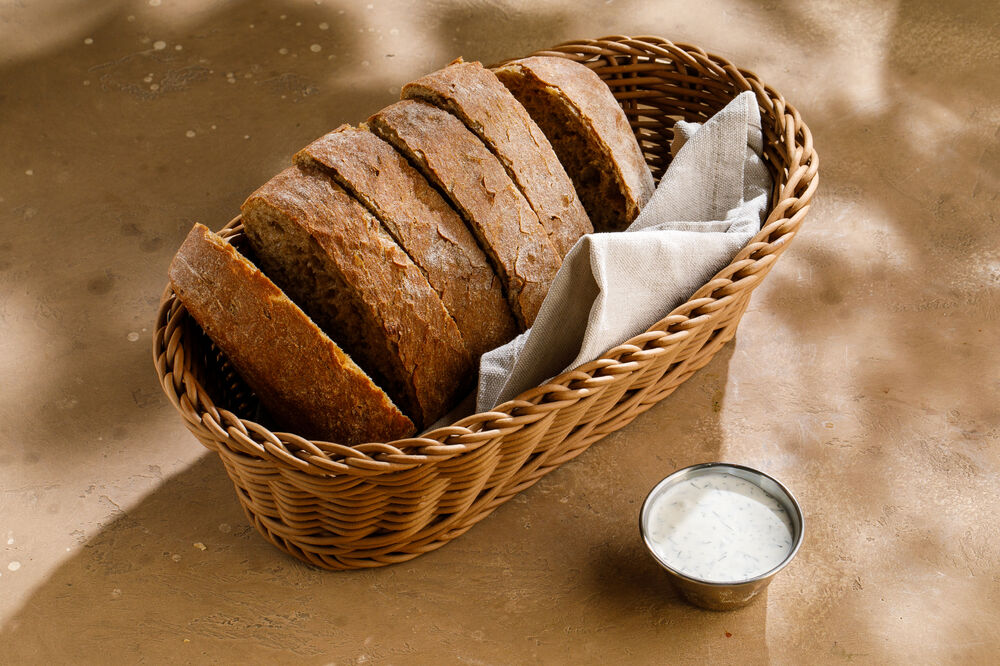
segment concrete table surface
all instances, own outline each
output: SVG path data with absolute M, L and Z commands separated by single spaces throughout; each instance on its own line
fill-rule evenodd
M 999 6 L 992 2 L 771 0 L 552 2 L 461 0 L 282 0 L 266 3 L 185 0 L 0 2 L 0 663 L 840 663 L 996 663 L 1000 657 L 1000 375 L 997 327 L 1000 310 L 1000 96 Z M 735 341 L 670 398 L 551 475 L 445 548 L 396 567 L 345 573 L 321 572 L 281 554 L 248 526 L 220 462 L 196 442 L 160 391 L 150 361 L 151 327 L 169 259 L 194 221 L 218 228 L 231 218 L 246 195 L 285 165 L 296 148 L 343 122 L 357 122 L 397 98 L 400 85 L 459 56 L 491 62 L 569 39 L 614 34 L 656 34 L 701 46 L 755 71 L 801 110 L 821 155 L 821 189 L 802 232 L 754 297 Z M 754 605 L 729 614 L 700 611 L 680 601 L 640 545 L 636 525 L 639 502 L 657 480 L 681 466 L 717 458 L 762 468 L 785 482 L 803 503 L 808 531 L 801 554 Z

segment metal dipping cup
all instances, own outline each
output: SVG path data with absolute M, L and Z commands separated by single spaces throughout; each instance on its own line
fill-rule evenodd
M 660 481 L 650 492 L 643 503 L 640 515 L 640 531 L 646 548 L 661 567 L 667 571 L 674 585 L 686 600 L 695 605 L 706 609 L 723 611 L 743 607 L 752 601 L 769 584 L 773 577 L 793 559 L 803 541 L 804 521 L 800 506 L 792 494 L 778 481 L 760 471 L 740 465 L 714 462 L 694 465 L 679 470 Z M 649 535 L 648 523 L 651 506 L 656 499 L 674 485 L 691 478 L 719 472 L 730 474 L 752 483 L 774 498 L 786 511 L 792 527 L 792 546 L 786 557 L 774 568 L 754 578 L 725 582 L 715 582 L 698 579 L 675 570 L 658 556 Z

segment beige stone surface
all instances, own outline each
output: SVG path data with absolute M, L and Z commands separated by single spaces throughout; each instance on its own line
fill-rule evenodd
M 522 0 L 200 2 L 196 1 L 24 0 L 0 6 L 0 663 L 476 663 L 996 663 L 1000 656 L 1000 379 L 997 327 L 1000 310 L 1000 99 L 997 3 L 857 0 L 531 2 Z M 248 527 L 220 463 L 192 438 L 159 390 L 150 360 L 151 325 L 170 257 L 195 220 L 217 228 L 233 216 L 245 196 L 288 162 L 294 151 L 343 122 L 357 122 L 397 97 L 400 85 L 457 57 L 495 61 L 574 37 L 651 33 L 702 46 L 755 71 L 798 107 L 814 132 L 822 162 L 820 194 L 800 236 L 754 297 L 735 341 L 673 396 L 536 485 L 448 546 L 405 564 L 373 571 L 328 574 L 281 555 Z M 639 503 L 655 481 L 684 465 L 718 458 L 762 468 L 784 481 L 803 503 L 808 532 L 800 555 L 755 605 L 729 614 L 700 611 L 681 602 L 640 546 L 636 526 Z

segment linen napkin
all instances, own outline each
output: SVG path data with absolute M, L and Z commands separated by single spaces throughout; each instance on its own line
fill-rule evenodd
M 763 147 L 761 122 L 755 96 L 749 91 L 739 95 L 704 124 L 678 122 L 671 148 L 674 156 L 655 193 L 625 232 L 588 234 L 580 238 L 565 257 L 533 325 L 514 340 L 481 356 L 476 411 L 486 411 L 551 377 L 595 358 L 659 321 L 731 261 L 733 257 L 759 229 L 768 206 L 771 178 L 761 158 Z

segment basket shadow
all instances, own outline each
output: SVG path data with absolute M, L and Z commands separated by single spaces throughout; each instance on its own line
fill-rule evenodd
M 704 614 L 676 600 L 641 549 L 635 525 L 643 496 L 657 480 L 679 466 L 719 456 L 719 412 L 711 407 L 725 386 L 732 345 L 725 346 L 708 366 L 628 427 L 609 436 L 496 511 L 462 538 L 409 562 L 385 568 L 334 573 L 313 568 L 277 551 L 247 524 L 219 459 L 208 452 L 118 517 L 52 573 L 0 631 L 5 657 L 17 662 L 73 659 L 86 662 L 139 653 L 151 661 L 175 660 L 182 649 L 197 655 L 225 654 L 228 660 L 351 658 L 387 659 L 445 652 L 494 661 L 534 655 L 543 660 L 573 655 L 587 661 L 612 645 L 629 645 L 643 661 L 677 641 L 659 629 L 678 625 L 709 642 L 725 646 L 725 631 L 755 642 L 763 638 L 763 603 L 742 614 Z M 608 632 L 615 640 L 589 645 L 576 638 L 596 632 Z M 693 640 L 691 659 L 705 646 Z M 579 609 L 569 618 L 558 609 Z

